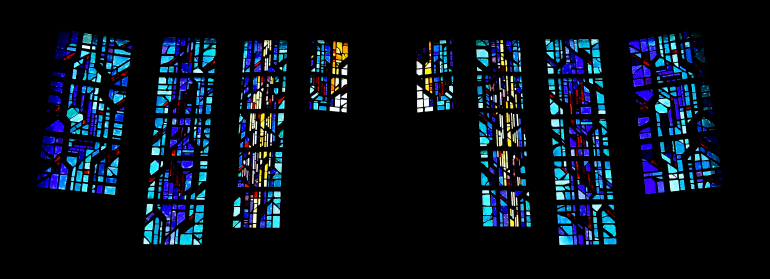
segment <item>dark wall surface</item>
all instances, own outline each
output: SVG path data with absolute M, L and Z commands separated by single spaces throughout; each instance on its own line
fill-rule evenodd
M 286 21 L 266 20 L 272 26 L 263 33 L 258 25 L 223 15 L 185 27 L 157 25 L 161 20 L 133 20 L 124 25 L 112 24 L 57 23 L 56 15 L 49 16 L 49 25 L 28 34 L 32 52 L 42 54 L 24 68 L 29 74 L 24 98 L 31 104 L 45 103 L 58 29 L 73 30 L 129 39 L 134 43 L 128 100 L 117 195 L 109 196 L 35 188 L 38 156 L 43 128 L 43 108 L 29 110 L 30 120 L 19 153 L 23 164 L 34 167 L 19 169 L 21 188 L 30 190 L 22 218 L 26 225 L 25 239 L 35 253 L 101 258 L 102 262 L 119 261 L 130 262 L 140 258 L 162 259 L 166 253 L 175 253 L 178 261 L 204 251 L 204 263 L 247 255 L 253 262 L 294 263 L 315 259 L 322 261 L 391 262 L 398 268 L 431 256 L 447 263 L 472 261 L 505 264 L 528 253 L 548 255 L 555 251 L 569 251 L 561 257 L 579 259 L 590 253 L 603 261 L 621 261 L 643 255 L 699 250 L 704 258 L 730 246 L 740 238 L 738 219 L 746 214 L 733 193 L 741 186 L 752 182 L 737 169 L 740 158 L 736 146 L 744 145 L 738 94 L 744 93 L 732 54 L 731 29 L 709 13 L 643 26 L 644 17 L 633 21 L 619 14 L 595 23 L 536 16 L 537 10 L 517 19 L 485 23 L 463 14 L 447 17 L 447 26 L 434 32 L 400 16 L 354 16 L 347 20 L 315 22 L 300 14 L 286 14 Z M 142 245 L 152 115 L 157 78 L 160 42 L 163 36 L 214 37 L 218 39 L 217 82 L 212 118 L 210 187 L 207 194 L 203 247 L 152 247 Z M 601 43 L 616 199 L 618 247 L 558 247 L 552 174 L 540 167 L 552 164 L 547 144 L 536 143 L 548 138 L 548 102 L 542 41 L 547 38 L 599 38 Z M 705 41 L 725 187 L 657 195 L 644 195 L 641 174 L 627 41 L 631 40 L 691 30 L 702 32 Z M 486 229 L 479 227 L 477 125 L 471 97 L 462 94 L 474 94 L 473 40 L 486 38 L 521 39 L 528 107 L 531 116 L 529 184 L 532 188 L 532 228 Z M 243 39 L 289 39 L 288 105 L 286 109 L 282 225 L 280 230 L 237 230 L 230 228 L 231 192 L 236 177 L 237 77 Z M 302 67 L 310 54 L 306 46 L 311 39 L 328 39 L 350 42 L 349 114 L 307 111 L 307 72 Z M 451 38 L 455 41 L 457 110 L 419 114 L 415 112 L 413 40 Z M 340 33 L 333 26 L 343 23 Z

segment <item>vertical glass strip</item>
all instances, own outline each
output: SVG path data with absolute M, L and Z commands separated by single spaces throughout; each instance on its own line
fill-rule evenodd
M 601 63 L 598 39 L 579 39 L 557 40 L 546 39 L 547 65 L 548 74 L 601 74 Z
M 483 227 L 531 227 L 530 216 L 530 204 L 528 198 L 528 193 L 524 191 L 494 190 L 482 190 L 482 200 L 483 222 Z
M 41 147 L 39 166 L 43 171 L 37 176 L 37 187 L 62 190 L 112 195 L 116 194 L 118 167 L 126 98 L 128 86 L 128 76 L 132 46 L 130 41 L 111 37 L 73 31 L 60 31 L 56 45 L 53 76 L 46 106 L 46 126 Z
M 453 97 L 453 61 L 452 40 L 438 40 L 421 42 L 416 44 L 416 73 L 418 78 L 417 89 L 417 112 L 426 112 L 444 110 L 449 110 L 454 108 Z
M 348 43 L 344 42 L 323 40 L 312 40 L 312 46 L 314 51 L 311 57 L 310 96 L 309 109 L 314 110 L 340 112 L 347 113 L 347 96 L 348 90 L 347 85 L 348 61 Z
M 527 118 L 523 106 L 523 98 L 521 68 L 521 54 L 518 40 L 476 40 L 477 75 L 477 100 L 479 112 L 479 141 L 481 160 L 481 175 L 483 227 L 531 227 L 529 193 L 526 187 L 526 170 L 527 152 L 523 118 Z
M 616 245 L 614 200 L 605 104 L 598 39 L 584 39 L 554 40 L 546 39 L 546 47 L 549 79 L 550 107 L 554 164 L 554 184 L 556 192 L 559 245 Z
M 150 176 L 147 197 L 144 244 L 153 245 L 202 245 L 204 208 L 208 177 L 209 140 L 211 132 L 211 114 L 213 95 L 215 84 L 213 74 L 215 70 L 216 40 L 209 38 L 164 38 L 162 46 L 161 64 L 156 97 L 155 119 L 151 151 Z
M 720 187 L 722 183 L 722 178 L 713 118 L 711 91 L 708 84 L 703 41 L 700 34 L 696 32 L 685 32 L 640 39 L 629 42 L 629 50 L 632 56 L 632 77 L 638 109 L 638 126 L 641 143 L 644 190 L 647 194 L 672 192 L 697 189 Z
M 244 41 L 242 73 L 264 73 L 287 72 L 287 40 L 257 40 L 253 41 Z
M 242 79 L 241 110 L 276 109 L 285 109 L 285 98 L 286 76 L 282 75 L 278 75 L 276 76 L 243 76 Z
M 280 217 L 283 151 L 283 128 L 285 103 L 287 42 L 282 40 L 258 40 L 244 42 L 244 69 L 242 79 L 241 105 L 239 120 L 240 147 L 239 158 L 238 181 L 237 187 L 233 187 L 234 195 L 233 208 L 233 228 L 280 228 Z M 319 60 L 314 69 L 320 72 L 334 72 L 335 65 L 339 65 L 343 59 L 330 60 Z M 348 46 L 339 44 L 346 51 Z M 339 74 L 340 67 L 336 67 Z
M 144 244 L 183 245 L 202 245 L 202 240 L 204 209 L 204 205 L 186 204 L 147 204 L 145 229 L 144 232 Z
M 233 214 L 233 228 L 280 228 L 281 191 L 263 191 L 251 189 L 238 189 L 240 190 L 235 196 Z

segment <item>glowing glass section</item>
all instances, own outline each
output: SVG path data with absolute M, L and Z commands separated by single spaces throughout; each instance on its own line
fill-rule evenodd
M 150 175 L 147 194 L 147 208 L 145 226 L 144 244 L 153 245 L 202 245 L 203 219 L 206 190 L 208 186 L 209 142 L 211 134 L 211 120 L 208 116 L 212 109 L 213 94 L 215 89 L 213 76 L 216 52 L 216 40 L 208 38 L 165 38 L 162 45 L 161 64 L 156 97 L 155 116 L 151 150 Z
M 528 199 L 528 193 L 520 191 L 496 190 L 482 190 L 483 227 L 526 227 L 531 226 L 530 215 L 530 205 Z
M 642 39 L 629 42 L 629 50 L 632 55 L 632 69 L 633 83 L 635 87 L 657 84 L 668 84 L 672 82 L 702 78 L 707 76 L 705 61 L 705 50 L 700 32 L 684 32 L 680 33 Z
M 282 167 L 282 152 L 264 151 L 242 151 L 240 154 L 239 177 L 238 187 L 256 187 L 260 188 L 269 187 L 281 187 Z
M 557 216 L 559 232 L 559 245 L 617 245 L 614 206 L 613 204 L 567 204 L 557 206 Z
M 209 161 L 201 160 L 183 160 L 179 159 L 164 159 L 152 160 L 150 168 L 151 175 L 150 180 L 150 184 L 147 199 L 171 200 L 205 200 L 205 195 L 207 175 L 206 169 Z
M 526 140 L 524 134 L 520 114 L 509 112 L 479 112 L 479 134 L 481 147 L 525 147 Z
M 282 147 L 283 133 L 282 125 L 283 121 L 284 113 L 245 113 L 240 116 L 240 124 L 241 148 L 259 147 L 263 148 L 276 147 Z
M 526 179 L 525 170 L 526 160 L 526 151 L 506 150 L 481 150 L 481 162 L 483 166 L 481 180 L 481 186 L 526 186 Z
M 240 144 L 238 178 L 237 187 L 233 187 L 234 195 L 233 228 L 280 228 L 280 212 L 282 177 L 283 147 L 283 130 L 286 84 L 285 79 L 287 45 L 286 41 L 265 40 L 261 41 L 247 41 L 244 46 L 244 73 L 242 77 L 243 87 L 239 120 Z M 314 41 L 313 47 L 318 51 L 313 57 L 313 74 L 310 78 L 341 81 L 340 76 L 347 73 L 347 43 L 337 42 Z M 334 108 L 333 105 L 342 103 L 337 102 L 328 107 L 331 111 L 339 111 L 340 107 Z M 254 71 L 245 70 L 250 64 Z M 336 95 L 337 101 L 341 100 L 340 95 Z
M 156 113 L 173 114 L 210 114 L 211 110 L 212 93 L 214 86 L 214 78 L 192 77 L 159 77 L 156 104 Z
M 585 115 L 590 116 L 596 114 L 606 114 L 603 90 L 603 82 L 602 78 L 575 78 L 565 79 L 549 79 L 550 101 L 551 115 Z
M 160 71 L 162 74 L 166 73 L 170 74 L 215 73 L 216 40 L 212 38 L 171 38 L 164 38 L 162 47 Z
M 610 165 L 610 161 L 556 161 L 554 165 L 554 170 L 556 189 L 556 199 L 560 201 L 579 200 L 613 200 L 612 179 Z
M 286 77 L 281 75 L 279 76 L 246 76 L 242 77 L 242 82 L 243 90 L 241 96 L 241 109 L 285 109 L 285 99 Z
M 521 72 L 521 52 L 518 40 L 476 40 L 477 71 L 481 72 L 506 73 L 517 73 Z
M 283 113 L 246 113 L 240 117 L 241 121 L 240 129 L 242 150 L 240 154 L 239 179 L 238 187 L 281 187 L 282 161 L 282 152 L 274 150 L 283 147 Z
M 46 107 L 45 128 L 39 161 L 42 171 L 37 178 L 37 187 L 72 191 L 114 195 L 116 191 L 119 158 L 128 83 L 128 76 L 132 46 L 129 41 L 110 37 L 72 31 L 63 31 L 59 33 L 54 59 L 54 69 Z
M 552 119 L 551 126 L 554 132 L 552 142 L 554 156 L 609 156 L 609 152 L 607 148 L 608 140 L 606 126 L 606 120 L 600 119 Z
M 723 184 L 715 132 L 715 123 L 711 121 L 713 114 L 710 86 L 708 84 L 703 41 L 700 34 L 696 32 L 684 32 L 630 41 L 629 48 L 632 58 L 632 75 L 638 107 L 638 120 L 639 134 L 642 141 L 641 147 L 645 194 L 649 194 L 718 187 Z
M 549 92 L 554 166 L 554 185 L 556 189 L 558 231 L 559 245 L 616 245 L 613 185 L 608 144 L 608 133 L 601 67 L 599 53 L 599 41 L 595 39 L 547 40 L 546 45 L 549 78 L 548 83 Z
M 452 71 L 453 63 L 452 40 L 440 40 L 438 41 L 427 41 L 416 44 L 416 62 L 417 86 L 417 112 L 424 112 L 454 109 L 454 103 L 452 102 L 453 92 L 453 76 Z
M 483 109 L 523 109 L 523 105 L 522 76 L 496 75 L 477 75 L 477 81 L 479 84 L 477 87 L 477 98 L 478 108 Z
M 313 40 L 312 45 L 315 51 L 311 58 L 310 93 L 310 97 L 309 108 L 313 110 L 340 112 L 347 113 L 347 96 L 348 90 L 347 86 L 348 64 L 348 43 L 335 41 Z
M 143 244 L 162 245 L 202 245 L 204 209 L 204 205 L 186 204 L 147 204 Z
M 233 228 L 280 228 L 281 191 L 259 191 L 241 190 L 235 196 L 233 215 Z
M 601 64 L 599 46 L 599 39 L 579 39 L 557 40 L 546 39 L 547 65 L 548 74 L 601 74 Z
M 151 153 L 153 155 L 188 156 L 207 156 L 209 143 L 211 120 L 207 118 L 156 118 L 155 123 Z
M 606 119 L 596 118 L 581 119 L 577 118 L 565 118 L 561 119 L 551 119 L 553 133 L 554 156 L 609 156 L 606 123 Z M 602 78 L 590 78 L 582 79 L 572 78 L 570 79 L 549 79 L 549 89 L 551 93 L 551 115 L 572 116 L 584 116 L 588 117 L 605 114 L 604 98 L 602 92 Z
M 119 159 L 119 145 L 101 142 L 70 138 L 67 143 L 64 143 L 65 137 L 44 136 L 42 148 L 42 156 L 48 157 L 52 154 L 58 154 L 55 166 L 44 170 L 40 177 L 46 178 L 37 185 L 45 188 L 114 195 L 116 189 L 115 185 Z
M 523 106 L 523 96 L 521 77 L 521 58 L 518 40 L 476 40 L 476 70 L 478 74 L 476 81 L 479 113 L 478 118 L 481 173 L 483 227 L 531 227 L 529 193 L 526 187 L 526 169 L 527 155 L 526 140 L 522 118 L 526 118 Z
M 417 44 L 417 50 L 416 54 L 417 62 L 417 74 L 420 76 L 435 74 L 451 73 L 453 65 L 452 58 L 453 53 L 451 48 L 452 40 L 440 40 L 438 41 L 428 41 Z
M 94 82 L 103 85 L 127 86 L 132 44 L 126 40 L 86 33 L 61 31 L 59 35 L 55 53 L 55 59 L 53 76 L 63 78 L 69 81 L 73 80 Z
M 258 40 L 254 41 L 244 41 L 242 73 L 257 73 L 264 72 L 268 73 L 279 72 L 284 72 L 288 69 L 286 68 L 287 48 L 287 40 Z

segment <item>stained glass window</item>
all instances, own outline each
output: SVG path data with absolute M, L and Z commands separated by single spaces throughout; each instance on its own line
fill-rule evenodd
M 240 144 L 238 178 L 238 183 L 233 196 L 233 228 L 280 228 L 280 218 L 282 175 L 283 126 L 285 102 L 287 61 L 287 40 L 256 40 L 254 41 L 245 41 L 243 47 L 242 86 L 239 124 Z
M 147 193 L 147 205 L 144 238 L 144 244 L 159 245 L 202 245 L 204 210 L 208 173 L 209 140 L 211 133 L 211 114 L 213 97 L 216 48 L 216 40 L 211 38 L 163 38 L 161 50 L 160 76 L 158 82 L 155 115 L 155 123 L 152 140 L 149 187 Z
M 217 40 L 201 38 L 167 38 L 162 43 L 161 65 L 152 64 L 150 72 L 139 72 L 137 66 L 145 57 L 157 64 L 157 46 L 143 56 L 143 36 L 133 34 L 130 41 L 101 35 L 70 31 L 58 33 L 53 74 L 43 79 L 52 90 L 44 92 L 45 122 L 33 144 L 43 136 L 40 156 L 33 156 L 39 192 L 50 200 L 73 196 L 78 202 L 107 201 L 95 206 L 88 223 L 97 224 L 111 213 L 134 215 L 104 206 L 114 200 L 146 212 L 144 245 L 202 245 L 204 208 L 221 215 L 210 214 L 207 235 L 220 236 L 212 224 L 220 222 L 223 237 L 267 233 L 259 228 L 280 228 L 282 233 L 281 205 L 283 177 L 285 102 L 287 79 L 287 43 L 281 40 L 232 41 L 236 57 L 229 64 L 216 64 Z M 546 40 L 547 69 L 524 74 L 518 40 L 477 40 L 461 53 L 477 55 L 462 79 L 474 77 L 477 97 L 474 111 L 478 116 L 479 161 L 471 160 L 482 171 L 466 178 L 481 184 L 483 227 L 533 227 L 512 232 L 533 232 L 540 222 L 530 220 L 530 197 L 557 201 L 545 210 L 545 222 L 557 214 L 558 243 L 551 230 L 550 245 L 616 245 L 614 183 L 630 182 L 635 196 L 622 195 L 623 216 L 641 216 L 650 209 L 628 209 L 645 201 L 657 201 L 654 216 L 693 205 L 702 210 L 705 205 L 692 197 L 708 197 L 731 188 L 722 186 L 722 167 L 715 137 L 727 143 L 730 133 L 716 134 L 711 92 L 719 80 L 707 77 L 703 40 L 698 33 L 650 32 L 618 41 L 613 50 L 603 36 L 601 54 L 598 40 Z M 346 112 L 347 45 L 339 42 L 315 41 L 308 45 L 309 37 L 302 46 L 312 45 L 313 53 L 310 109 Z M 438 40 L 431 42 L 425 61 L 417 86 L 423 90 L 422 111 L 453 110 L 452 88 L 454 71 L 451 66 L 451 42 L 461 51 L 459 42 L 445 40 L 436 55 L 432 54 Z M 129 76 L 135 89 L 145 79 L 158 89 L 131 111 L 146 107 L 149 114 L 125 117 L 125 108 Z M 219 165 L 210 150 L 211 131 L 230 130 L 231 142 L 222 141 L 235 152 L 221 155 L 225 164 L 234 163 L 236 152 L 239 162 L 237 179 L 234 164 L 221 168 L 224 178 L 210 165 Z M 553 176 L 553 194 L 540 196 L 538 181 L 534 167 L 543 165 Z M 120 187 L 146 171 L 150 164 L 147 192 L 139 188 L 139 200 L 129 199 L 133 186 Z M 523 80 L 542 78 L 540 90 L 548 83 L 549 103 L 544 94 L 524 94 Z M 207 194 L 212 178 L 223 179 L 226 190 L 215 205 Z M 210 114 L 226 107 L 234 108 L 230 124 L 215 122 Z M 212 101 L 216 87 L 232 89 L 227 107 Z M 628 90 L 626 100 L 605 102 L 605 88 Z M 637 111 L 625 110 L 639 122 L 622 128 L 622 104 L 636 106 Z M 646 243 L 640 231 L 623 237 L 621 245 Z M 611 62 L 627 62 L 630 51 L 632 74 L 616 70 Z M 84 226 L 92 230 L 98 226 L 81 222 L 66 229 L 76 236 Z M 239 66 L 243 67 L 224 87 L 223 68 L 227 65 L 234 74 Z M 622 226 L 630 234 L 642 221 L 631 218 Z M 641 153 L 642 163 L 625 164 L 620 154 L 630 154 L 633 161 Z M 127 223 L 125 236 L 139 242 L 138 232 Z M 550 137 L 551 149 L 539 145 L 540 131 Z M 709 63 L 719 63 L 717 53 L 710 40 Z M 679 221 L 660 218 L 658 227 L 671 227 Z M 620 142 L 624 136 L 638 137 L 639 141 Z M 115 244 L 138 244 L 115 237 Z M 546 119 L 530 117 L 536 113 L 550 113 Z M 118 196 L 76 194 L 63 191 L 86 192 Z M 149 131 L 134 134 L 131 129 L 140 126 Z M 551 151 L 544 158 L 532 156 L 540 151 Z M 145 151 L 132 155 L 132 144 Z M 298 213 L 311 207 L 301 201 Z M 238 139 L 234 130 L 236 116 L 239 122 Z M 644 195 L 650 193 L 683 192 L 665 195 Z M 305 182 L 317 179 L 316 175 L 299 180 Z M 702 192 L 693 189 L 722 187 Z M 134 141 L 132 137 L 145 137 L 144 142 Z M 455 163 L 441 160 L 435 166 Z M 308 224 L 320 224 L 322 216 Z M 630 65 L 617 63 L 622 71 Z M 320 114 L 336 117 L 350 114 Z M 142 162 L 131 168 L 127 162 Z M 348 166 L 362 171 L 365 166 Z M 130 61 L 135 65 L 128 76 Z
M 37 186 L 52 189 L 113 195 L 116 195 L 118 168 L 126 99 L 128 88 L 128 76 L 132 46 L 129 41 L 112 37 L 72 31 L 60 31 L 56 45 L 54 69 L 46 109 L 47 113 L 39 163 L 43 171 L 38 175 Z
M 453 86 L 454 76 L 452 72 L 453 66 L 453 59 L 452 40 L 437 40 L 420 42 L 416 44 L 416 63 L 417 85 L 417 112 L 425 112 L 445 110 L 449 110 L 454 108 L 454 104 L 452 100 L 453 94 Z
M 313 53 L 311 57 L 310 96 L 309 108 L 313 110 L 339 112 L 346 113 L 348 107 L 347 102 L 348 86 L 347 88 L 348 65 L 348 43 L 346 42 L 323 40 L 312 40 Z
M 558 232 L 559 245 L 609 245 L 616 244 L 616 237 L 613 188 L 608 144 L 606 111 L 604 97 L 604 89 L 598 39 L 579 39 L 557 40 L 546 39 L 547 64 L 554 163 L 554 182 L 556 189 Z
M 628 44 L 632 59 L 632 75 L 636 101 L 638 105 L 638 127 L 641 143 L 644 190 L 646 194 L 672 192 L 717 187 L 721 186 L 722 178 L 712 106 L 711 95 L 705 61 L 705 50 L 700 33 L 694 32 L 679 33 L 633 40 Z
M 482 211 L 484 227 L 531 227 L 529 192 L 526 187 L 526 165 L 527 151 L 524 125 L 522 119 L 526 118 L 523 103 L 521 53 L 518 40 L 476 40 L 476 64 L 477 100 L 479 124 L 479 137 L 481 161 Z

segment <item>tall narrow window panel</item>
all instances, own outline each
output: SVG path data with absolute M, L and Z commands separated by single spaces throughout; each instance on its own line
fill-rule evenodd
M 560 245 L 616 245 L 616 236 L 613 188 L 607 132 L 607 120 L 598 39 L 547 40 L 546 42 L 548 81 L 554 163 L 554 184 L 556 188 L 558 239 Z
M 202 245 L 204 210 L 208 176 L 209 139 L 211 134 L 211 114 L 214 83 L 216 40 L 209 38 L 164 38 L 161 49 L 160 74 L 156 96 L 155 115 L 155 126 L 152 139 L 151 155 L 144 239 L 144 244 L 155 245 Z
M 233 187 L 233 228 L 280 228 L 281 189 L 282 183 L 283 125 L 286 89 L 287 53 L 287 40 L 256 40 L 244 42 L 243 55 L 241 104 L 239 122 L 240 144 L 238 178 L 237 187 Z
M 531 227 L 529 193 L 526 187 L 526 167 L 527 151 L 523 120 L 526 116 L 523 104 L 521 53 L 518 40 L 476 40 L 477 103 L 479 112 L 479 132 L 483 227 Z
M 347 85 L 348 65 L 348 43 L 346 42 L 323 40 L 313 40 L 311 45 L 312 49 L 311 61 L 310 90 L 310 97 L 309 108 L 313 110 L 339 112 L 347 113 L 347 100 L 348 89 Z
M 118 183 L 117 179 L 120 150 L 128 83 L 128 77 L 132 47 L 130 41 L 111 37 L 73 31 L 61 31 L 58 35 L 54 59 L 54 67 L 46 109 L 45 126 L 39 163 L 40 172 L 37 178 L 37 187 L 70 191 L 115 195 Z
M 683 32 L 680 33 L 634 40 L 629 43 L 629 48 L 632 58 L 632 77 L 636 100 L 638 104 L 638 124 L 641 146 L 644 190 L 647 194 L 671 192 L 718 187 L 723 183 L 712 108 L 711 90 L 709 86 L 703 41 L 699 32 Z
M 449 110 L 454 108 L 453 95 L 453 59 L 452 40 L 437 40 L 431 41 L 417 42 L 416 47 L 417 112 L 425 112 L 445 110 Z

